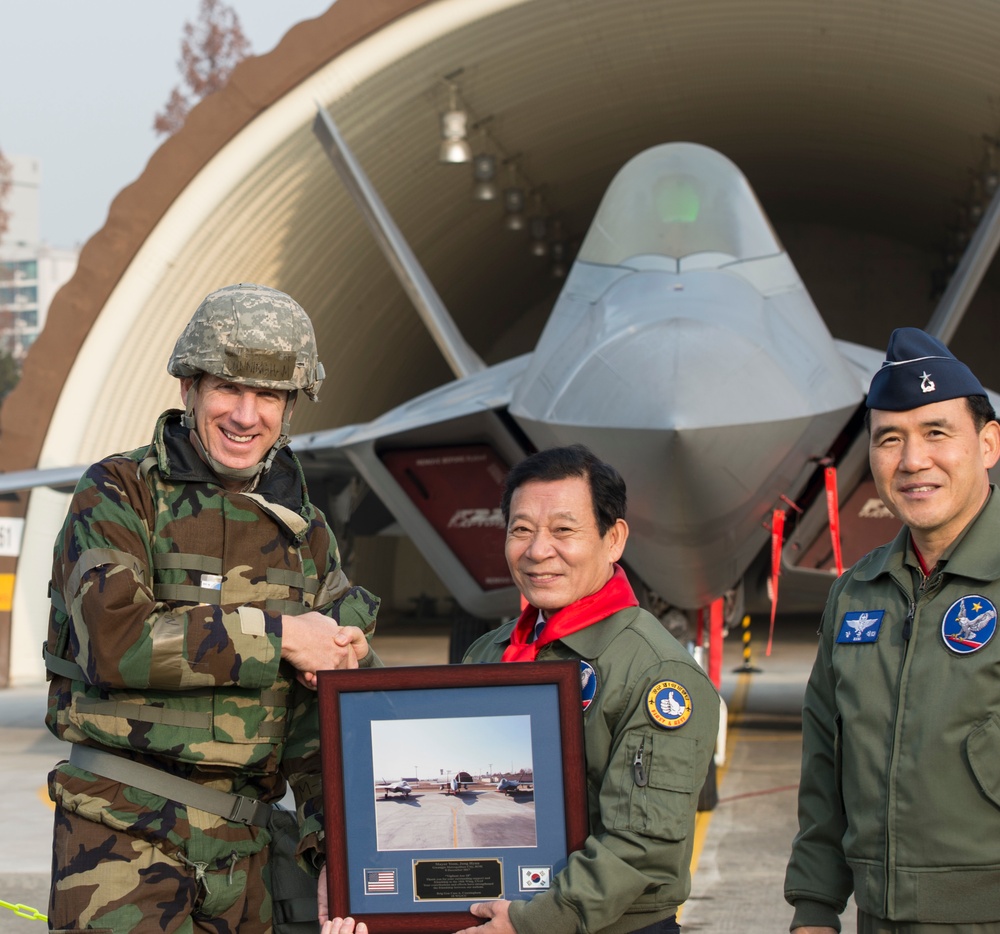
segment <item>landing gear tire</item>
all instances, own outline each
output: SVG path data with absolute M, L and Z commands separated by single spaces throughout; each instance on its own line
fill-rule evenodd
M 739 628 L 745 612 L 745 584 L 742 577 L 731 590 L 725 592 L 723 596 L 723 624 L 726 631 Z

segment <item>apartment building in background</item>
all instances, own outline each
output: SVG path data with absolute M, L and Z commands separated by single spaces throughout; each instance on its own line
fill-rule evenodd
M 11 189 L 5 205 L 9 215 L 9 226 L 0 243 L 0 353 L 6 353 L 20 365 L 44 326 L 48 309 L 56 292 L 75 272 L 79 250 L 75 249 L 57 248 L 42 242 L 40 235 L 40 200 L 41 172 L 38 160 L 30 156 L 8 155 L 13 167 Z

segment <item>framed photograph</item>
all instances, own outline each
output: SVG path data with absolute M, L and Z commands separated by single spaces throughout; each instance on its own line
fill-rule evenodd
M 493 899 L 524 899 L 547 889 L 571 852 L 582 847 L 588 832 L 579 663 L 561 662 L 431 666 L 319 672 L 318 679 L 330 915 L 364 920 L 372 934 L 447 934 L 481 922 L 468 911 L 472 903 Z

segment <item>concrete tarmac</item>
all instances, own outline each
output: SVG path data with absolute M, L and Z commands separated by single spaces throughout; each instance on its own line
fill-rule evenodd
M 67 746 L 50 735 L 43 725 L 47 693 L 44 685 L 0 690 L 0 842 L 0 902 L 25 905 L 46 915 L 51 864 L 52 808 L 46 790 L 47 775 L 59 758 L 65 758 Z M 0 904 L 0 931 L 4 934 L 40 934 L 48 928 L 44 922 L 18 916 Z
M 534 801 L 521 805 L 504 795 L 490 789 L 463 791 L 459 796 L 435 790 L 421 791 L 418 786 L 411 795 L 403 798 L 377 796 L 375 810 L 378 850 L 440 849 L 536 846 Z
M 763 625 L 752 650 L 750 666 L 760 671 L 746 674 L 738 633 L 731 633 L 725 644 L 721 693 L 729 710 L 725 765 L 719 770 L 719 803 L 712 812 L 699 814 L 697 831 L 701 848 L 695 859 L 692 892 L 680 915 L 684 931 L 739 932 L 761 934 L 787 931 L 793 910 L 783 899 L 783 878 L 792 840 L 797 830 L 797 798 L 801 751 L 801 704 L 817 643 L 815 622 L 796 623 L 776 631 L 770 657 L 762 654 L 767 635 Z M 856 933 L 856 910 L 852 899 L 842 917 L 843 934 Z
M 725 643 L 722 690 L 730 712 L 726 762 L 719 774 L 719 803 L 714 811 L 699 815 L 692 894 L 681 914 L 684 930 L 765 934 L 786 931 L 792 914 L 782 897 L 783 872 L 796 826 L 796 794 L 799 768 L 802 694 L 816 645 L 812 626 L 798 625 L 782 631 L 780 622 L 770 658 L 763 655 L 764 627 L 753 633 L 751 663 L 761 671 L 752 675 L 733 672 L 742 666 L 743 647 L 736 632 Z M 5 934 L 40 934 L 48 928 L 44 921 L 17 916 L 3 906 L 5 902 L 47 913 L 52 811 L 45 789 L 47 772 L 67 753 L 67 747 L 50 736 L 43 726 L 46 691 L 43 685 L 0 690 L 0 933 Z M 444 664 L 447 660 L 447 628 L 432 627 L 417 631 L 413 625 L 382 626 L 373 643 L 387 665 Z M 853 905 L 844 914 L 845 934 L 855 932 Z

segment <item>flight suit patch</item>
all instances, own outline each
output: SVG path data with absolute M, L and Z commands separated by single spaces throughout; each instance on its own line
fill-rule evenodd
M 589 707 L 596 697 L 598 686 L 598 678 L 595 668 L 588 662 L 581 660 L 580 666 L 582 709 L 585 710 Z
M 995 635 L 997 627 L 997 610 L 993 603 L 982 595 L 968 594 L 954 602 L 944 615 L 941 628 L 942 638 L 946 647 L 956 654 L 964 655 L 973 653 L 983 648 Z
M 674 681 L 662 681 L 652 686 L 647 696 L 647 711 L 653 723 L 665 729 L 677 729 L 689 720 L 692 712 L 692 703 L 690 695 L 684 686 Z
M 837 644 L 859 644 L 876 642 L 879 634 L 885 611 L 881 610 L 865 610 L 845 613 L 836 640 Z

